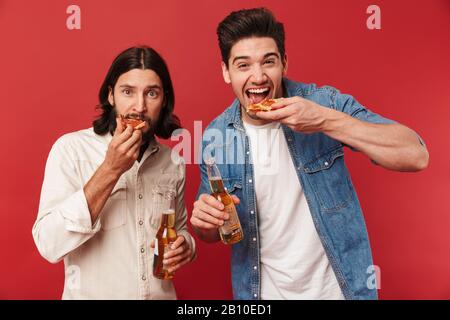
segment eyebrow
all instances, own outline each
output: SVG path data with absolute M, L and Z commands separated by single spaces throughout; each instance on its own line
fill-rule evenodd
M 161 91 L 161 87 L 160 86 L 155 84 L 156 85 L 150 85 L 145 88 L 147 89 L 160 89 Z M 124 85 L 120 85 L 119 88 L 133 88 L 133 89 L 137 87 L 135 86 L 133 86 L 129 84 L 122 84 Z
M 278 58 L 279 58 L 279 54 L 275 52 L 269 52 L 264 55 L 263 59 L 265 59 L 269 57 L 274 56 Z M 233 59 L 232 64 L 234 64 L 237 60 L 244 59 L 242 60 L 250 59 L 250 56 L 238 56 Z

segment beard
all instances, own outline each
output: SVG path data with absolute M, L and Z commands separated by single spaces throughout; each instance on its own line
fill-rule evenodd
M 155 130 L 157 123 L 157 121 L 154 121 L 150 118 L 145 117 L 147 118 L 143 119 L 147 122 L 148 126 L 148 130 L 142 134 L 143 143 L 147 143 L 154 139 L 155 139 Z

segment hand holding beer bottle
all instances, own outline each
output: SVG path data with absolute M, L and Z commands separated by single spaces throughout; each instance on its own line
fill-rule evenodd
M 170 191 L 169 191 L 164 194 L 167 204 L 167 208 L 162 212 L 161 225 L 151 246 L 154 250 L 153 269 L 153 273 L 155 277 L 163 280 L 172 279 L 175 271 L 185 264 L 192 260 L 192 250 L 183 235 L 177 235 L 175 228 L 176 213 L 175 200 L 175 193 Z
M 173 192 L 165 192 L 164 197 L 168 202 L 168 207 L 162 214 L 160 227 L 156 235 L 154 242 L 154 249 L 153 272 L 154 276 L 160 279 L 164 279 L 164 280 L 173 278 L 173 273 L 168 270 L 169 266 L 163 263 L 164 256 L 168 251 L 177 238 L 177 234 L 175 228 L 175 207 L 174 203 L 175 195 Z
M 219 171 L 213 159 L 209 159 L 206 163 L 208 178 L 212 193 L 211 195 L 206 194 L 202 194 L 194 204 L 194 209 L 190 221 L 198 235 L 205 241 L 210 242 L 214 242 L 220 240 L 224 243 L 229 245 L 234 244 L 243 239 L 243 232 L 236 209 L 235 204 L 239 204 L 239 200 L 236 196 L 228 194 L 225 188 Z

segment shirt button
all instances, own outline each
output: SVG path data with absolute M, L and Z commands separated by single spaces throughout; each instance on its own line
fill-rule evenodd
M 251 152 L 247 151 L 246 154 L 249 155 L 249 153 Z
M 249 179 L 249 183 L 252 183 L 252 179 Z
M 145 251 L 145 249 L 143 248 L 141 248 L 141 253 L 144 253 Z
M 329 164 L 326 160 L 324 163 L 325 166 L 328 166 Z
M 254 236 L 253 241 L 256 241 L 256 238 Z
M 257 294 L 254 294 L 254 297 L 257 298 Z
M 142 193 L 141 195 L 140 193 L 138 197 L 140 198 L 138 199 L 140 199 L 144 198 L 143 197 Z
M 139 220 L 139 225 L 143 226 L 141 225 L 143 225 L 143 221 L 141 220 Z
M 255 214 L 254 213 L 253 209 L 252 211 L 250 211 L 251 214 Z
M 291 142 L 292 140 L 292 138 L 288 138 L 288 141 Z
M 146 279 L 145 275 L 143 275 L 142 278 L 143 281 L 147 280 Z
M 253 270 L 257 270 L 257 266 L 252 267 L 255 269 Z

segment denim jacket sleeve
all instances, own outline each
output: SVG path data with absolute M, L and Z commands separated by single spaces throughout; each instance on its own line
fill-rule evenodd
M 347 94 L 343 94 L 334 88 L 331 92 L 331 107 L 337 110 L 345 113 L 349 115 L 362 121 L 373 123 L 383 124 L 396 123 L 395 121 L 385 118 L 371 111 L 360 104 L 353 96 Z
M 363 106 L 352 96 L 347 94 L 343 94 L 339 92 L 339 90 L 332 88 L 330 100 L 331 100 L 331 107 L 336 110 L 343 112 L 349 115 L 362 121 L 378 124 L 393 124 L 397 123 L 396 121 L 383 117 L 371 111 Z M 416 133 L 418 139 L 421 144 L 425 146 L 423 139 Z

